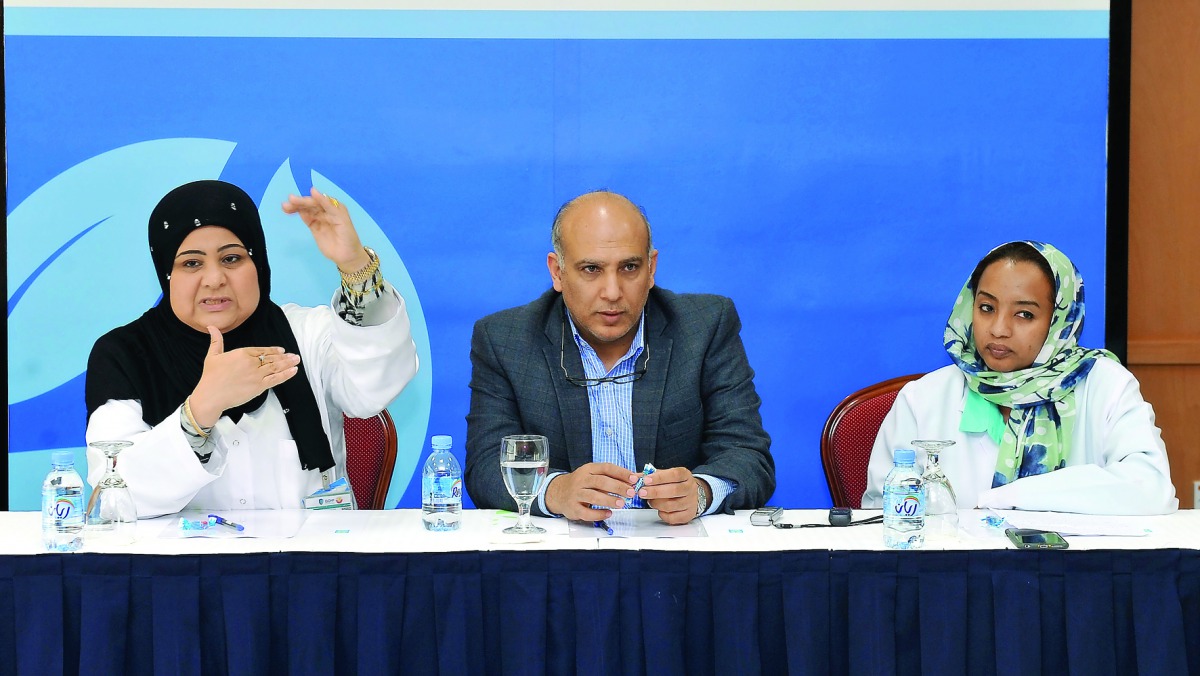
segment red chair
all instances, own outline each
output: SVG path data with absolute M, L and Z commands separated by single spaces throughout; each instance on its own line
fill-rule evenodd
M 907 383 L 925 374 L 914 374 L 899 377 L 874 384 L 854 392 L 837 405 L 828 418 L 821 439 L 821 458 L 834 506 L 859 508 L 866 486 L 868 464 L 874 442 L 884 418 L 890 409 L 900 389 Z
M 397 454 L 397 435 L 393 420 L 386 409 L 378 414 L 366 419 L 344 417 L 344 433 L 346 444 L 346 457 L 347 473 L 359 509 L 384 509 Z

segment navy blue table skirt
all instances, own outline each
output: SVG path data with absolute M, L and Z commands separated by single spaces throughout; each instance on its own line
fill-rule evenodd
M 917 553 L 804 551 L 725 553 L 632 551 L 476 552 L 444 554 L 292 553 L 190 556 L 102 555 L 0 556 L 0 673 L 195 674 L 874 674 L 1200 674 L 1200 550 L 1038 552 L 1003 550 Z

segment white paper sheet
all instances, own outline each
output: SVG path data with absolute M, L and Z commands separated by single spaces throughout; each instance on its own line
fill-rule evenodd
M 1040 512 L 1013 510 L 993 510 L 995 514 L 1004 518 L 1008 526 L 1016 528 L 1028 528 L 1051 531 L 1055 531 L 1064 536 L 1109 536 L 1142 537 L 1153 532 L 1149 525 L 1153 517 L 1123 516 L 1107 516 L 1050 512 Z
M 167 539 L 198 538 L 291 538 L 300 530 L 308 515 L 308 510 L 296 509 L 294 510 L 226 510 L 219 512 L 212 512 L 201 510 L 188 510 L 172 515 L 161 517 L 154 520 L 166 522 L 158 538 Z M 201 530 L 183 530 L 180 526 L 180 518 L 195 521 L 206 519 L 210 513 L 217 513 L 224 519 L 245 526 L 243 531 L 220 525 Z
M 708 537 L 702 519 L 693 519 L 690 523 L 679 525 L 670 525 L 660 519 L 656 510 L 650 509 L 622 509 L 613 511 L 613 515 L 603 522 L 612 532 L 611 536 L 604 528 L 596 526 L 593 522 L 571 521 L 569 526 L 570 538 L 630 538 L 634 537 L 663 538 Z

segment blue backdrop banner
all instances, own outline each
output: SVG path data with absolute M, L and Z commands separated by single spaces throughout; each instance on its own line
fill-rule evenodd
M 50 450 L 84 446 L 83 373 L 95 338 L 135 318 L 159 297 L 144 239 L 148 213 L 169 188 L 201 177 L 231 180 L 259 201 L 272 253 L 276 302 L 326 303 L 338 279 L 301 224 L 278 210 L 288 193 L 318 187 L 341 198 L 408 304 L 423 368 L 390 410 L 398 423 L 400 445 L 389 505 L 419 505 L 419 467 L 431 434 L 451 434 L 461 458 L 469 393 L 471 324 L 485 314 L 529 301 L 550 285 L 545 263 L 552 217 L 562 201 L 601 187 L 624 193 L 646 209 L 660 253 L 657 282 L 670 290 L 720 293 L 736 301 L 779 472 L 775 504 L 794 508 L 829 505 L 817 444 L 826 416 L 846 394 L 873 381 L 944 366 L 941 330 L 958 290 L 976 261 L 996 244 L 1025 237 L 1053 242 L 1074 259 L 1090 285 L 1085 345 L 1103 346 L 1108 12 L 437 12 L 302 10 L 17 8 L 5 9 L 8 200 L 9 493 L 11 509 L 35 509 Z

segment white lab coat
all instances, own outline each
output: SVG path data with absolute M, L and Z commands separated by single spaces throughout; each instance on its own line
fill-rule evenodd
M 138 400 L 110 400 L 92 413 L 86 432 L 86 440 L 127 439 L 134 443 L 119 454 L 117 468 L 129 487 L 141 518 L 193 509 L 212 510 L 302 508 L 303 498 L 323 485 L 319 470 L 302 470 L 295 445 L 278 399 L 272 391 L 258 410 L 244 415 L 236 425 L 227 415 L 218 420 L 204 449 L 213 451 L 208 463 L 201 464 L 181 427 L 179 408 L 151 428 L 141 419 L 142 407 Z M 328 435 L 339 478 L 345 475 L 345 447 L 342 416 L 370 417 L 386 407 L 413 377 L 419 365 L 403 300 L 389 284 L 386 292 L 366 308 L 363 327 L 345 323 L 330 306 L 310 308 L 289 304 L 282 307 L 298 342 L 302 362 L 322 414 L 322 425 Z M 105 472 L 105 460 L 99 452 L 88 447 L 88 481 L 95 487 Z
M 869 460 L 867 488 L 863 497 L 863 508 L 881 508 L 883 481 L 893 465 L 893 450 L 912 447 L 912 439 L 953 439 L 957 444 L 942 451 L 940 462 L 956 494 L 959 508 L 1010 508 L 1095 514 L 1132 515 L 1173 513 L 1178 508 L 1160 430 L 1155 426 L 1153 409 L 1141 396 L 1139 383 L 1129 371 L 1114 361 L 1102 357 L 1075 391 L 1078 406 L 1070 452 L 1064 468 L 1041 475 L 1022 478 L 998 488 L 991 488 L 1000 446 L 985 433 L 964 433 L 959 428 L 967 391 L 965 376 L 955 365 L 946 366 L 904 386 L 882 424 Z M 918 465 L 924 467 L 924 453 L 917 448 Z

